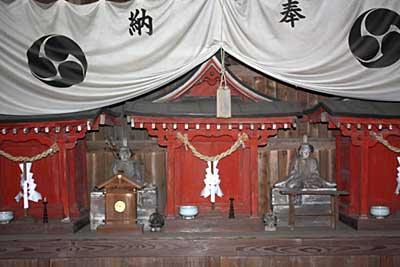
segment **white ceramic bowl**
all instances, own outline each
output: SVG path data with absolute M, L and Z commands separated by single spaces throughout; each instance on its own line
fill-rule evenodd
M 7 223 L 11 221 L 14 217 L 14 215 L 12 211 L 0 211 L 0 223 Z
M 188 218 L 194 218 L 198 213 L 198 207 L 196 206 L 180 206 L 179 213 L 182 216 Z
M 390 215 L 390 211 L 389 207 L 385 206 L 371 206 L 370 209 L 370 214 L 378 219 L 381 219 L 389 215 Z

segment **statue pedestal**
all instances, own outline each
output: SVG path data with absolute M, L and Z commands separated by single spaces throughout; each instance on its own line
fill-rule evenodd
M 288 226 L 293 230 L 295 226 L 295 222 L 297 217 L 304 218 L 310 217 L 313 221 L 317 218 L 324 217 L 329 217 L 329 224 L 330 228 L 335 229 L 338 223 L 339 218 L 338 203 L 338 196 L 348 195 L 348 192 L 342 191 L 338 191 L 335 189 L 324 188 L 312 189 L 296 189 L 280 188 L 279 193 L 284 195 L 288 195 L 289 199 L 288 216 Z M 300 207 L 306 210 L 299 212 L 299 209 L 296 210 L 295 199 L 300 196 L 302 197 L 306 195 L 315 196 L 326 196 L 330 198 L 330 208 L 328 211 L 322 210 L 318 210 L 318 208 L 323 208 L 324 204 L 319 204 L 314 202 L 316 198 L 312 198 L 311 204 L 307 204 L 303 203 Z
M 296 210 L 296 213 L 305 215 L 310 214 L 326 214 L 330 212 L 331 208 L 331 199 L 329 195 L 303 195 L 299 194 L 299 195 L 294 196 L 294 206 Z M 277 227 L 288 227 L 289 225 L 288 219 L 289 213 L 289 195 L 280 193 L 281 188 L 272 188 L 272 208 L 273 212 L 277 218 Z M 320 217 L 316 216 L 305 216 L 296 221 L 296 225 L 301 226 L 329 226 L 330 222 L 329 218 Z M 316 191 L 321 190 L 327 190 L 323 188 L 324 189 L 312 189 Z M 334 189 L 331 190 L 335 191 Z

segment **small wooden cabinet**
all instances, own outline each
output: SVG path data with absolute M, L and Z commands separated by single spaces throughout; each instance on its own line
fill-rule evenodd
M 121 173 L 112 177 L 108 180 L 96 187 L 99 189 L 104 189 L 105 197 L 105 225 L 100 226 L 96 229 L 99 231 L 105 230 L 110 231 L 128 229 L 137 230 L 136 223 L 137 217 L 136 210 L 137 206 L 136 199 L 136 190 L 142 188 L 143 185 L 136 183 Z

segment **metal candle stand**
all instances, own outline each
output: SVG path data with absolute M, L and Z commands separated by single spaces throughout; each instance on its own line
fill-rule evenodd
M 48 203 L 46 198 L 44 198 L 43 203 L 44 208 L 43 209 L 43 224 L 47 224 L 48 222 L 48 216 L 47 205 Z
M 235 217 L 234 206 L 233 202 L 234 200 L 234 198 L 229 198 L 230 203 L 229 210 L 229 217 L 227 218 L 232 219 L 236 218 Z

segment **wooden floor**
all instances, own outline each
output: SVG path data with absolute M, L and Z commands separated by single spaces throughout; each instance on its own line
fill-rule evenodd
M 341 223 L 338 230 L 332 230 L 327 227 L 296 228 L 293 232 L 286 228 L 281 228 L 274 232 L 172 232 L 133 234 L 101 234 L 89 231 L 87 227 L 74 234 L 20 235 L 0 235 L 0 266 L 45 267 L 86 266 L 118 266 L 209 266 L 213 267 L 248 266 L 377 266 L 389 266 L 396 267 L 400 266 L 400 230 L 357 231 Z

